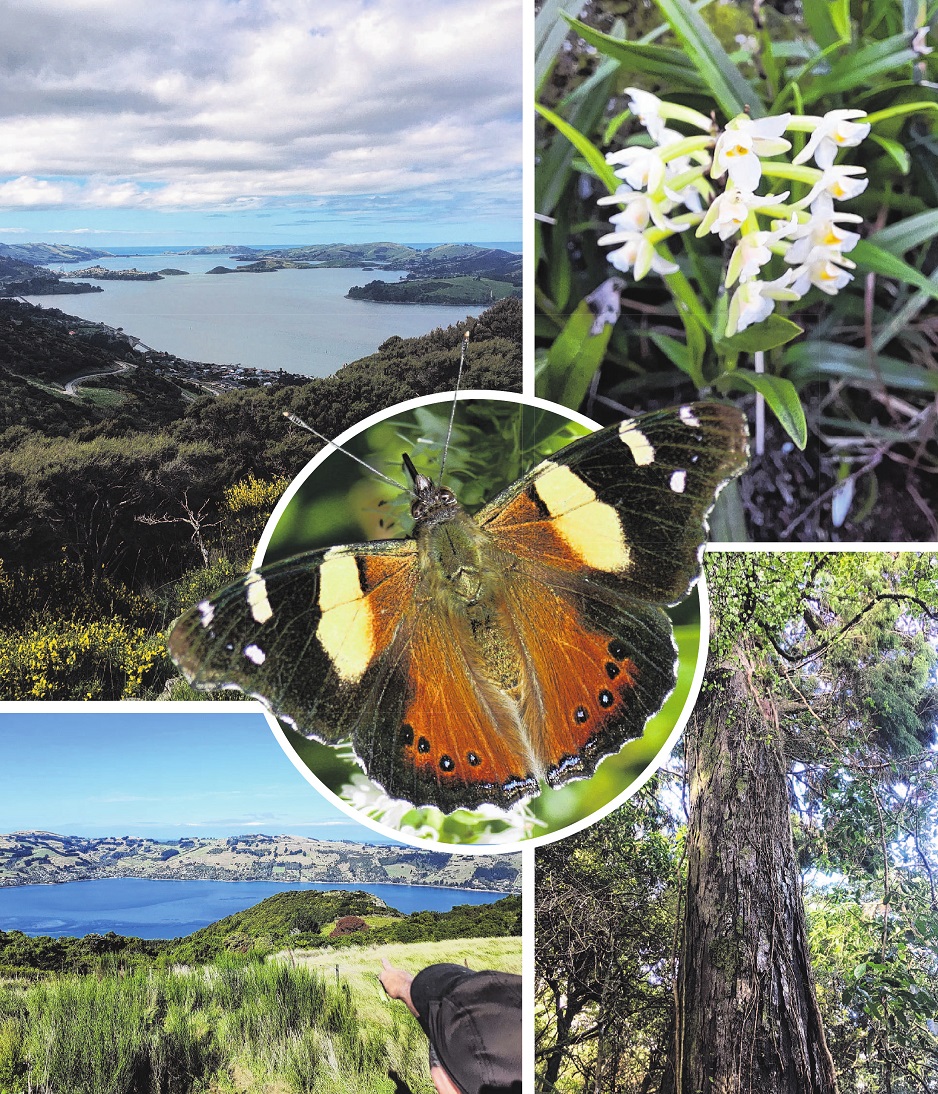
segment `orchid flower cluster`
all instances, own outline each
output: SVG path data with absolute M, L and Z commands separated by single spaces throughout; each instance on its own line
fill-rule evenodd
M 834 202 L 861 195 L 868 183 L 863 167 L 834 164 L 839 149 L 856 146 L 869 134 L 870 124 L 857 121 L 866 115 L 860 110 L 832 110 L 822 117 L 788 114 L 753 120 L 746 112 L 731 120 L 714 141 L 712 120 L 694 110 L 661 100 L 646 91 L 629 88 L 629 108 L 650 135 L 652 147 L 630 146 L 606 156 L 622 183 L 615 193 L 598 201 L 623 207 L 610 218 L 616 230 L 601 237 L 599 244 L 616 246 L 607 259 L 620 271 L 632 270 L 636 281 L 652 272 L 668 276 L 679 267 L 659 251 L 666 238 L 695 226 L 697 237 L 715 234 L 724 242 L 739 236 L 727 266 L 725 285 L 734 292 L 729 303 L 726 338 L 768 318 L 778 301 L 799 300 L 813 286 L 832 296 L 852 280 L 854 264 L 846 255 L 861 238 L 842 225 L 861 222 L 861 216 L 835 211 Z M 789 202 L 790 191 L 758 194 L 765 176 L 798 181 L 811 188 L 800 200 Z M 789 152 L 793 144 L 782 135 L 788 130 L 811 134 L 789 164 L 771 159 Z M 774 255 L 780 256 L 788 268 L 773 280 L 764 279 L 763 271 Z M 666 126 L 669 120 L 681 121 L 703 132 L 689 137 Z M 716 196 L 712 181 L 725 178 L 724 190 Z

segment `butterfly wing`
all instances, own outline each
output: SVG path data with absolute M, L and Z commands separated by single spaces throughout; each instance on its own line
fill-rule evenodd
M 416 544 L 411 540 L 379 542 L 300 555 L 252 572 L 200 603 L 177 620 L 168 639 L 169 652 L 193 686 L 202 689 L 237 688 L 258 699 L 305 734 L 333 744 L 350 736 L 370 703 L 380 698 L 389 719 L 401 718 L 406 696 L 388 680 L 387 653 L 406 643 L 405 618 L 400 607 L 413 599 L 417 572 Z
M 170 653 L 195 688 L 237 688 L 258 699 L 304 735 L 332 745 L 349 738 L 366 772 L 393 797 L 450 810 L 490 802 L 504 806 L 538 791 L 512 706 L 476 665 L 465 618 L 418 595 L 418 547 L 412 539 L 358 545 L 305 554 L 253 571 L 188 611 L 175 623 L 168 641 Z
M 642 733 L 647 720 L 660 709 L 675 683 L 675 654 L 670 622 L 659 606 L 683 600 L 699 573 L 707 516 L 722 485 L 744 468 L 747 457 L 747 434 L 743 417 L 735 408 L 715 403 L 700 403 L 643 416 L 579 439 L 539 465 L 475 517 L 496 548 L 515 559 L 510 605 L 527 658 L 523 692 L 524 725 L 536 757 L 536 767 L 553 786 L 592 773 L 599 761 Z
M 748 441 L 744 417 L 735 407 L 714 402 L 702 402 L 648 414 L 596 432 L 574 442 L 532 470 L 479 513 L 475 520 L 493 537 L 500 548 L 531 562 L 582 575 L 643 603 L 675 604 L 685 597 L 699 574 L 702 550 L 707 531 L 705 520 L 721 487 L 747 465 Z

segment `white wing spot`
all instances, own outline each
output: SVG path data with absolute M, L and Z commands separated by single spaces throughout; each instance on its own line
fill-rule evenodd
M 679 409 L 679 417 L 682 422 L 691 427 L 699 427 L 700 423 L 690 406 L 681 406 Z
M 255 644 L 250 644 L 244 648 L 243 652 L 245 657 L 256 665 L 262 665 L 266 659 L 266 654 L 260 647 Z
M 654 448 L 643 433 L 635 427 L 634 423 L 630 421 L 624 421 L 619 428 L 619 435 L 621 440 L 629 448 L 637 466 L 645 466 L 653 463 L 655 456 Z
M 246 599 L 255 622 L 262 624 L 267 622 L 274 614 L 267 595 L 266 584 L 263 577 L 258 572 L 250 572 L 246 578 Z
M 209 600 L 204 600 L 198 603 L 197 608 L 199 613 L 201 625 L 205 628 L 209 627 L 214 619 L 215 611 L 213 606 Z
M 670 480 L 670 486 L 671 490 L 677 493 L 683 493 L 686 485 L 686 471 L 682 470 L 678 470 L 672 473 Z

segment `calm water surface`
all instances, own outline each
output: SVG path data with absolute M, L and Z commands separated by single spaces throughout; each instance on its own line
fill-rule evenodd
M 73 936 L 111 932 L 148 939 L 177 937 L 191 933 L 219 919 L 245 909 L 278 892 L 289 890 L 364 890 L 405 914 L 423 910 L 446 911 L 459 904 L 483 904 L 499 900 L 506 894 L 425 886 L 374 884 L 305 883 L 190 881 L 112 878 L 51 885 L 0 887 L 0 931 L 18 930 L 30 935 Z
M 226 255 L 182 255 L 161 253 L 100 259 L 86 264 L 112 269 L 136 269 L 153 272 L 169 267 L 187 271 L 187 276 L 171 276 L 155 282 L 99 281 L 105 291 L 88 295 L 27 297 L 29 301 L 123 329 L 151 347 L 189 360 L 277 369 L 308 376 L 329 376 L 344 364 L 373 353 L 389 336 L 415 337 L 480 314 L 481 308 L 420 305 L 395 305 L 345 299 L 348 288 L 375 280 L 398 281 L 403 272 L 353 269 L 282 270 L 270 273 L 211 275 L 206 272 L 216 266 L 237 267 Z

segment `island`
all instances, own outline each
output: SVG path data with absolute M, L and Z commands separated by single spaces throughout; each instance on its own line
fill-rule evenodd
M 158 273 L 154 272 L 141 271 L 134 268 L 114 270 L 107 269 L 101 266 L 93 266 L 63 274 L 62 277 L 69 279 L 83 277 L 99 280 L 144 281 L 154 281 L 161 280 L 162 276 Z

